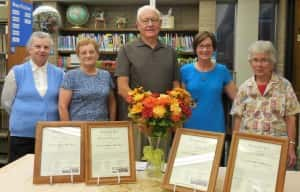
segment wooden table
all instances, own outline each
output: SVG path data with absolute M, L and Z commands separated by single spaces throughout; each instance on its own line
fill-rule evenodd
M 148 178 L 143 172 L 137 172 L 137 183 L 133 184 L 109 185 L 102 186 L 98 186 L 92 185 L 88 186 L 84 183 L 70 184 L 58 184 L 48 185 L 50 184 L 34 185 L 32 184 L 34 155 L 26 155 L 20 159 L 0 169 L 0 191 L 11 192 L 162 192 L 166 191 L 160 188 L 160 180 Z M 287 171 L 286 179 L 285 184 L 285 192 L 296 192 L 300 191 L 300 172 L 296 171 Z M 218 179 L 217 181 L 216 192 L 222 192 L 223 185 L 225 173 L 226 168 L 220 168 Z

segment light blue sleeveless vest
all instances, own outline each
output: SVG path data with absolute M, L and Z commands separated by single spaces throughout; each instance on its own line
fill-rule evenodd
M 20 65 L 14 67 L 13 69 L 16 81 L 17 89 L 15 98 L 13 102 L 10 117 L 10 128 L 11 136 L 26 137 L 35 137 L 35 129 L 37 121 L 55 121 L 59 119 L 58 110 L 58 97 L 59 89 L 61 85 L 63 77 L 63 73 L 60 69 L 55 66 L 51 64 L 47 64 L 47 76 L 48 88 L 46 93 L 44 97 L 41 97 L 37 90 L 35 86 L 32 70 L 30 62 Z

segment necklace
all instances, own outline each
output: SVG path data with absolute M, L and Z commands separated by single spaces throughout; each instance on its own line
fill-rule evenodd
M 202 75 L 200 72 L 200 77 L 201 81 L 206 81 L 207 79 L 205 72 L 202 72 Z
M 199 71 L 200 76 L 200 80 L 203 82 L 207 80 L 208 78 L 207 77 L 207 73 L 213 69 L 214 65 L 213 63 L 211 67 L 208 67 L 208 69 L 201 69 L 200 66 L 197 65 L 197 63 L 194 64 L 195 68 Z

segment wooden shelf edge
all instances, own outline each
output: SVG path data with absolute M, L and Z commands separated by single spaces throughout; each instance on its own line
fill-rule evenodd
M 71 54 L 75 53 L 75 50 L 58 50 L 58 53 L 61 54 Z M 100 50 L 100 54 L 110 55 L 114 55 L 117 54 L 117 51 L 104 51 Z
M 88 28 L 84 27 L 80 28 L 74 28 L 71 27 L 67 28 L 63 28 L 59 30 L 62 32 L 137 32 L 139 31 L 135 28 L 122 28 L 118 29 L 114 28 L 101 28 L 103 29 Z M 161 32 L 196 32 L 194 33 L 198 32 L 198 29 L 196 28 L 190 28 L 166 29 L 167 28 L 163 29 L 162 27 Z
M 137 29 L 135 28 L 125 28 L 121 29 L 111 28 L 100 28 L 102 29 L 98 28 L 99 29 L 91 28 L 82 27 L 80 28 L 74 28 L 70 27 L 68 28 L 64 28 L 60 29 L 60 32 L 137 32 Z
M 184 55 L 191 56 L 195 56 L 195 53 L 193 52 L 188 52 L 180 51 L 176 51 L 178 55 Z
M 0 133 L 0 139 L 7 138 L 8 138 L 9 134 L 9 131 L 7 129 L 1 128 Z
M 107 55 L 115 55 L 119 52 L 117 51 L 104 51 L 100 50 L 100 54 Z M 176 51 L 178 55 L 189 55 L 193 56 L 196 55 L 192 52 Z M 71 54 L 75 53 L 75 51 L 67 50 L 58 50 L 58 53 L 61 54 Z

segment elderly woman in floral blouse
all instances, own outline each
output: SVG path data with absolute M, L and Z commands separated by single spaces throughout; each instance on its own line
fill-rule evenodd
M 240 86 L 232 108 L 231 113 L 234 117 L 234 130 L 239 131 L 263 135 L 269 135 L 289 138 L 289 149 L 288 153 L 289 161 L 288 163 L 289 167 L 293 167 L 296 162 L 295 147 L 296 125 L 296 114 L 300 112 L 300 106 L 293 89 L 289 81 L 273 72 L 274 65 L 276 62 L 275 50 L 271 42 L 267 41 L 256 41 L 249 47 L 248 60 L 252 68 L 254 75 Z

